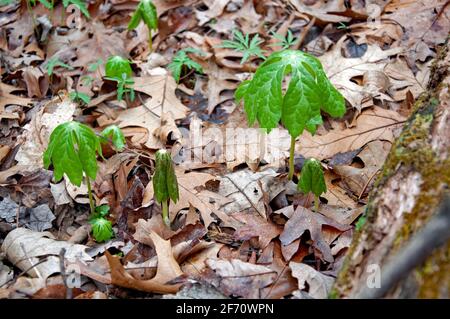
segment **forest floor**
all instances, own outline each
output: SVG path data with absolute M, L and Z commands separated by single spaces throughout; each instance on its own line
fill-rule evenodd
M 158 29 L 152 32 L 153 43 L 150 50 L 148 26 L 141 22 L 134 31 L 126 28 L 139 2 L 127 0 L 85 1 L 89 17 L 81 12 L 75 0 L 65 9 L 62 1 L 56 1 L 52 11 L 44 6 L 45 1 L 0 0 L 0 246 L 0 298 L 63 298 L 68 294 L 75 298 L 230 298 L 327 298 L 333 296 L 332 286 L 341 268 L 354 234 L 365 221 L 364 213 L 370 191 L 376 182 L 393 142 L 411 113 L 414 102 L 426 88 L 438 47 L 447 41 L 450 29 L 449 0 L 410 0 L 374 1 L 364 6 L 361 1 L 283 0 L 153 0 L 158 16 Z M 327 191 L 320 196 L 319 213 L 314 210 L 314 196 L 297 190 L 298 175 L 290 182 L 287 177 L 290 137 L 282 125 L 268 134 L 248 125 L 243 106 L 235 102 L 234 93 L 239 84 L 252 76 L 265 57 L 286 47 L 302 50 L 319 58 L 331 82 L 345 98 L 347 111 L 341 119 L 335 119 L 323 114 L 323 122 L 314 136 L 305 131 L 297 138 L 295 146 L 295 170 L 299 174 L 306 158 L 318 158 L 324 170 Z M 65 178 L 55 182 L 52 167 L 44 169 L 43 157 L 53 128 L 68 121 L 82 122 L 98 132 L 112 123 L 120 127 L 126 139 L 126 148 L 120 152 L 103 144 L 103 157 L 98 156 L 98 171 L 92 185 L 96 206 L 108 204 L 115 237 L 101 244 L 91 234 L 88 188 L 85 180 L 79 188 Z M 163 223 L 160 205 L 155 201 L 152 179 L 158 149 L 169 149 L 175 164 L 179 188 L 179 200 L 169 205 L 171 228 Z M 115 82 L 105 78 L 105 62 L 115 54 L 132 61 L 134 100 L 129 94 L 118 100 Z M 260 39 L 258 49 L 242 64 L 243 53 L 221 46 L 223 40 L 233 40 L 233 29 Z M 193 48 L 185 52 L 196 68 L 183 67 L 178 77 L 168 66 L 181 50 Z

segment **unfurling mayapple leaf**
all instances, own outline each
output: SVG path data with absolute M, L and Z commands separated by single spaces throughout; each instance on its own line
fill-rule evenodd
M 318 210 L 319 196 L 327 191 L 324 175 L 320 162 L 313 158 L 311 158 L 306 160 L 302 168 L 300 178 L 298 184 L 298 188 L 304 193 L 312 192 L 315 196 L 315 201 L 316 211 Z
M 179 197 L 178 183 L 172 162 L 170 154 L 165 150 L 160 150 L 156 153 L 156 157 L 155 172 L 153 178 L 153 185 L 156 201 L 162 204 L 163 219 L 166 224 L 170 224 L 168 216 L 168 203 L 170 198 L 175 204 Z
M 107 78 L 113 80 L 118 81 L 122 81 L 126 79 L 131 78 L 132 72 L 131 66 L 129 61 L 119 56 L 112 56 L 107 60 L 105 67 L 105 74 Z
M 334 117 L 341 117 L 345 112 L 345 105 L 343 96 L 335 89 L 328 79 L 319 60 L 313 56 L 297 50 L 285 50 L 272 54 L 257 70 L 252 80 L 242 82 L 235 95 L 237 101 L 244 100 L 244 107 L 251 126 L 256 119 L 262 128 L 270 130 L 278 126 L 280 120 L 293 138 L 299 136 L 305 128 L 314 134 L 318 125 L 322 124 L 321 109 Z M 282 85 L 283 79 L 290 73 L 291 77 L 285 94 L 283 96 Z
M 99 139 L 91 128 L 83 124 L 76 122 L 67 122 L 57 126 L 52 132 L 47 150 L 45 151 L 43 159 L 45 168 L 48 168 L 52 163 L 54 168 L 54 179 L 59 182 L 65 173 L 73 185 L 80 186 L 83 176 L 83 172 L 90 178 L 95 180 L 97 172 L 97 154 L 102 155 L 101 147 Z
M 141 0 L 136 9 L 129 23 L 128 28 L 130 30 L 135 29 L 139 24 L 142 19 L 149 29 L 150 30 L 157 30 L 158 26 L 158 22 L 157 11 L 155 6 L 151 0 Z
M 92 230 L 94 237 L 97 242 L 103 242 L 108 240 L 112 238 L 114 234 L 111 221 L 107 220 L 108 219 L 101 217 L 97 217 L 99 218 L 93 218 L 89 221 L 92 226 Z
M 114 125 L 110 125 L 103 130 L 100 135 L 104 138 L 103 141 L 108 141 L 110 140 L 114 146 L 118 151 L 122 151 L 124 149 L 125 145 L 125 138 L 122 131 L 121 130 L 118 126 Z

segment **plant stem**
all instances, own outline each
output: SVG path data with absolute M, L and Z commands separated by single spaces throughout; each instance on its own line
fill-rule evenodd
M 152 31 L 149 27 L 149 47 L 151 53 L 152 51 Z
M 316 196 L 315 194 L 314 199 L 314 204 L 315 212 L 319 212 L 319 205 L 320 199 L 319 201 L 319 196 Z
M 288 179 L 291 180 L 293 179 L 294 171 L 294 162 L 295 144 L 295 137 L 293 137 L 291 136 L 290 150 L 289 165 L 289 170 Z
M 162 203 L 162 215 L 164 223 L 169 227 L 170 227 L 170 222 L 168 214 L 168 201 L 170 200 L 163 200 Z
M 86 180 L 88 191 L 89 200 L 91 215 L 93 216 L 95 213 L 95 206 L 93 198 L 91 186 L 90 179 L 86 174 Z

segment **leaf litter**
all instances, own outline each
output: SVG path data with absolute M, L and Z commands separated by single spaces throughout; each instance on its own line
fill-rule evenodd
M 142 291 L 149 299 L 160 293 L 166 298 L 197 298 L 202 296 L 252 298 L 327 298 L 352 239 L 356 221 L 361 214 L 395 137 L 411 111 L 404 107 L 420 96 L 426 86 L 437 45 L 446 42 L 449 26 L 447 1 L 403 1 L 377 2 L 377 16 L 360 2 L 324 1 L 262 1 L 255 6 L 253 1 L 212 0 L 175 2 L 154 0 L 161 29 L 153 33 L 153 53 L 148 46 L 149 31 L 142 23 L 132 31 L 125 30 L 136 5 L 115 1 L 99 11 L 89 4 L 87 8 L 93 19 L 80 17 L 82 24 L 70 23 L 58 19 L 62 6 L 57 3 L 52 18 L 40 2 L 32 10 L 42 34 L 34 33 L 33 17 L 18 5 L 0 6 L 3 15 L 2 26 L 8 32 L 0 35 L 1 66 L 0 73 L 0 184 L 0 243 L 5 257 L 0 262 L 0 298 L 51 298 L 64 295 L 60 254 L 64 248 L 65 267 L 72 265 L 79 267 L 87 293 L 76 292 L 76 298 L 102 298 L 132 296 L 127 289 Z M 260 48 L 266 57 L 277 48 L 272 45 L 290 33 L 292 46 L 317 56 L 331 82 L 345 98 L 347 111 L 343 119 L 324 118 L 324 125 L 313 135 L 306 131 L 295 141 L 296 175 L 307 158 L 314 157 L 322 162 L 327 192 L 321 195 L 319 212 L 311 212 L 312 198 L 298 191 L 286 177 L 290 134 L 280 126 L 268 134 L 255 128 L 255 140 L 249 144 L 239 139 L 241 132 L 228 129 L 248 129 L 247 119 L 240 105 L 235 104 L 234 93 L 240 82 L 250 78 L 262 60 L 261 55 L 247 56 L 248 62 L 241 63 L 244 54 L 221 46 L 222 42 L 233 40 L 233 29 L 261 40 Z M 103 244 L 96 243 L 90 235 L 87 183 L 77 188 L 67 180 L 56 183 L 44 168 L 42 158 L 52 131 L 57 125 L 73 120 L 79 121 L 99 132 L 112 123 L 122 129 L 127 142 L 122 153 L 103 145 L 93 189 L 93 199 L 97 205 L 109 204 L 115 238 Z M 152 180 L 157 149 L 168 149 L 174 159 L 180 194 L 179 200 L 168 207 L 172 228 L 167 228 L 162 221 L 160 205 L 155 202 Z M 118 101 L 113 83 L 105 79 L 104 64 L 112 54 L 131 60 L 135 97 Z M 203 53 L 187 55 L 199 69 L 181 70 L 178 84 L 167 66 L 178 51 L 192 49 Z M 71 101 L 72 92 L 85 94 L 89 101 L 84 105 Z M 191 140 L 199 129 L 203 133 L 201 142 Z M 56 59 L 60 61 L 50 73 L 47 66 Z

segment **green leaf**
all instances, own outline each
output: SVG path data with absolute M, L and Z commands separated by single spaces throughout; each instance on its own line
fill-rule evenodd
M 243 56 L 240 63 L 243 64 L 248 61 L 251 56 L 256 56 L 262 59 L 265 59 L 264 52 L 259 46 L 264 42 L 259 39 L 259 35 L 257 34 L 250 40 L 250 34 L 243 35 L 239 30 L 233 30 L 233 40 L 226 40 L 222 41 L 222 43 L 219 47 L 231 49 L 243 53 Z
M 151 0 L 141 0 L 137 7 L 135 12 L 132 17 L 128 25 L 129 30 L 135 29 L 139 24 L 142 19 L 150 30 L 157 30 L 158 26 L 158 20 L 157 11 L 155 6 Z
M 154 192 L 157 202 L 161 203 L 168 200 L 170 198 L 173 202 L 177 202 L 179 197 L 179 193 L 178 184 L 171 157 L 169 153 L 165 150 L 159 150 L 156 154 L 155 172 L 152 180 L 153 184 Z
M 39 1 L 42 5 L 48 9 L 53 9 L 53 3 L 46 0 L 39 0 Z
M 109 213 L 110 209 L 109 205 L 103 204 L 104 205 L 97 206 L 95 209 L 95 214 L 96 212 L 95 218 L 102 217 L 106 217 Z
M 86 94 L 81 92 L 74 91 L 69 93 L 69 97 L 72 101 L 77 102 L 81 101 L 82 103 L 87 104 L 90 102 L 91 98 Z
M 0 0 L 0 6 L 6 6 L 8 5 L 16 2 L 16 0 Z
M 83 172 L 93 180 L 95 180 L 97 171 L 97 154 L 101 155 L 101 147 L 99 139 L 90 127 L 77 122 L 67 122 L 57 126 L 52 132 L 47 150 L 45 151 L 43 159 L 45 168 L 48 169 L 51 163 L 54 168 L 54 177 L 56 181 L 60 181 L 65 173 L 72 184 L 80 187 L 83 175 Z
M 122 151 L 124 149 L 125 145 L 125 138 L 122 131 L 121 130 L 118 126 L 114 125 L 111 125 L 107 127 L 101 132 L 101 136 L 105 138 L 106 141 L 111 140 L 114 146 L 118 151 Z
M 112 79 L 116 81 L 122 81 L 125 76 L 126 80 L 132 76 L 132 71 L 130 63 L 128 60 L 123 58 L 119 56 L 111 56 L 106 63 L 105 68 L 105 73 L 106 77 Z
M 108 220 L 102 217 L 98 217 L 100 218 L 94 218 L 90 220 L 90 222 L 92 226 L 92 230 L 94 237 L 97 242 L 103 242 L 108 240 L 112 238 L 114 234 L 111 221 Z
M 280 121 L 294 138 L 300 135 L 305 128 L 314 134 L 318 125 L 322 124 L 321 111 L 325 111 L 334 117 L 341 117 L 346 110 L 343 96 L 335 89 L 328 79 L 319 60 L 311 55 L 297 50 L 284 50 L 272 54 L 267 59 L 257 70 L 251 82 L 244 82 L 238 89 L 235 96 L 238 103 L 242 98 L 250 126 L 257 119 L 261 127 L 269 130 L 276 127 Z M 290 73 L 291 77 L 284 96 L 281 87 L 283 79 Z
M 49 59 L 46 65 L 47 72 L 50 77 L 53 73 L 54 68 L 58 66 L 71 70 L 75 69 L 71 66 L 62 62 L 58 57 L 53 57 Z
M 95 72 L 99 67 L 99 66 L 103 64 L 103 60 L 101 58 L 99 59 L 95 62 L 88 65 L 88 71 L 91 72 Z
M 305 194 L 311 191 L 314 195 L 319 196 L 327 191 L 326 185 L 323 172 L 322 167 L 319 161 L 313 158 L 311 158 L 306 160 L 302 168 L 302 169 L 298 185 L 298 188 Z
M 185 48 L 187 49 L 180 50 L 174 57 L 168 67 L 171 71 L 174 78 L 177 83 L 180 81 L 180 77 L 184 66 L 188 69 L 192 69 L 199 73 L 203 73 L 201 65 L 191 59 L 186 53 L 191 53 L 204 54 L 203 52 L 197 49 L 191 48 Z
M 286 37 L 282 37 L 282 36 L 274 32 L 273 31 L 272 36 L 276 39 L 280 41 L 269 46 L 277 46 L 282 47 L 283 50 L 288 49 L 292 46 L 296 44 L 298 41 L 294 36 L 290 29 L 289 28 Z

